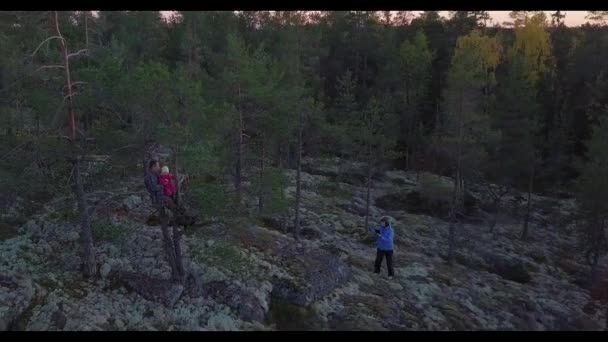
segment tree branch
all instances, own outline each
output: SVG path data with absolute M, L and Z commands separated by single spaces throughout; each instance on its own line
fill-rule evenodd
M 79 81 L 75 82 L 72 82 L 72 86 L 80 84 L 87 85 L 88 83 L 89 82 L 84 82 Z
M 64 98 L 64 101 L 70 97 L 74 97 L 75 95 L 79 94 L 78 92 L 74 92 L 74 93 L 66 95 Z
M 46 39 L 42 42 L 39 45 L 34 51 L 31 56 L 33 58 L 39 49 L 41 48 L 43 44 L 53 39 L 58 39 L 63 40 L 63 37 L 59 36 L 53 36 Z
M 55 26 L 58 37 L 65 43 L 65 40 L 63 38 L 59 28 L 58 17 L 58 12 L 56 11 L 54 11 L 55 21 Z
M 71 85 L 73 88 L 76 85 L 81 84 L 86 85 L 89 83 L 87 82 L 72 82 Z M 65 85 L 62 87 L 62 91 L 66 89 L 67 87 L 67 85 Z
M 0 156 L 0 160 L 4 160 L 5 158 L 21 149 L 27 145 L 31 141 L 27 141 L 19 145 L 13 149 L 5 153 L 4 155 Z
M 78 56 L 82 54 L 84 54 L 88 56 L 88 49 L 82 49 L 74 53 L 72 53 L 68 55 L 68 59 L 72 57 L 74 57 Z

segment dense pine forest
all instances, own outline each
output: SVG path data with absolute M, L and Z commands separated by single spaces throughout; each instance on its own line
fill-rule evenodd
M 442 218 L 440 249 L 448 265 L 461 262 L 463 224 L 478 224 L 494 234 L 506 209 L 501 200 L 510 194 L 525 203 L 512 213 L 516 244 L 537 242 L 539 197 L 576 202 L 576 208 L 559 223 L 572 226 L 577 250 L 567 257 L 596 272 L 608 249 L 608 37 L 607 11 L 589 12 L 589 23 L 578 27 L 565 27 L 563 13 L 513 11 L 510 22 L 492 26 L 485 11 L 456 11 L 443 18 L 438 12 L 329 11 L 175 12 L 168 17 L 152 11 L 36 12 L 2 11 L 0 15 L 0 206 L 4 212 L 0 226 L 1 239 L 13 238 L 31 218 L 56 198 L 71 198 L 70 209 L 53 214 L 72 223 L 78 233 L 78 273 L 89 279 L 105 273 L 98 246 L 115 230 L 95 218 L 92 212 L 117 199 L 110 195 L 94 201 L 90 198 L 121 192 L 126 179 L 137 178 L 143 192 L 143 175 L 151 158 L 157 158 L 177 176 L 179 196 L 202 226 L 219 222 L 233 227 L 257 223 L 273 227 L 296 242 L 310 238 L 310 211 L 325 214 L 305 199 L 313 174 L 327 177 L 318 190 L 331 198 L 348 197 L 350 187 L 361 187 L 360 217 L 351 228 L 366 231 L 377 222 L 378 191 L 385 191 L 384 173 L 405 172 L 420 185 L 420 198 L 402 200 L 410 206 L 413 200 L 428 215 Z M 188 252 L 178 228 L 170 232 L 165 222 L 162 234 L 173 281 L 184 285 L 189 280 L 181 260 L 197 254 L 191 246 Z M 336 162 L 334 173 L 318 164 Z M 402 199 L 388 196 L 384 199 L 394 205 Z M 18 214 L 7 214 L 19 202 Z M 481 188 L 489 199 L 477 198 Z

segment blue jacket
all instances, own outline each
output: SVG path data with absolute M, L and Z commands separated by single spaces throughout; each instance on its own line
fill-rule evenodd
M 390 226 L 385 227 L 381 226 L 375 229 L 380 231 L 380 234 L 377 234 L 377 248 L 383 251 L 392 251 L 394 246 L 393 245 L 393 240 L 394 234 L 392 226 L 388 225 Z

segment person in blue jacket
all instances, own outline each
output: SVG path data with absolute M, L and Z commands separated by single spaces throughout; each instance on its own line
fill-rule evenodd
M 375 232 L 377 239 L 377 254 L 374 267 L 374 273 L 380 274 L 381 265 L 384 257 L 386 257 L 386 261 L 388 270 L 389 279 L 392 279 L 394 275 L 393 262 L 392 264 L 393 251 L 394 247 L 393 242 L 394 232 L 392 227 L 389 222 L 388 218 L 384 217 L 380 220 L 380 226 L 376 228 Z

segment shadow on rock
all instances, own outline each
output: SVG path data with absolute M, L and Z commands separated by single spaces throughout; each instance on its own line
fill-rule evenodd
M 217 281 L 205 284 L 202 291 L 205 295 L 210 297 L 219 303 L 223 303 L 232 309 L 241 320 L 245 321 L 262 323 L 264 321 L 268 307 L 263 298 L 258 297 L 252 292 L 244 289 L 234 284 L 229 284 Z
M 173 307 L 181 296 L 184 290 L 183 286 L 172 281 L 148 276 L 143 274 L 125 272 L 117 275 L 116 276 L 119 282 L 129 289 L 137 293 L 147 300 L 159 302 L 168 307 Z
M 319 299 L 325 296 L 344 283 L 351 276 L 351 270 L 349 265 L 347 264 L 338 256 L 321 249 L 314 250 L 302 248 L 289 249 L 283 250 L 283 259 L 286 264 L 287 271 L 294 277 L 292 279 L 282 278 L 275 278 L 273 281 L 273 290 L 272 295 L 276 298 L 298 306 L 306 306 Z

